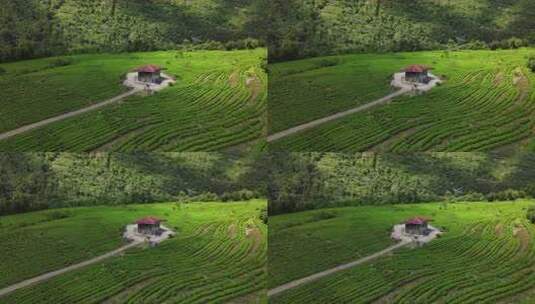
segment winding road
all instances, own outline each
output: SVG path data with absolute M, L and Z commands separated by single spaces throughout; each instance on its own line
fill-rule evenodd
M 341 112 L 319 119 L 303 124 L 291 128 L 274 134 L 267 137 L 267 142 L 272 142 L 280 139 L 311 128 L 333 121 L 352 114 L 364 111 L 377 106 L 382 105 L 386 103 L 392 99 L 396 97 L 404 94 L 411 91 L 411 88 L 402 88 L 402 89 L 381 98 L 372 102 Z
M 142 89 L 137 88 L 102 102 L 77 110 L 53 117 L 12 130 L 4 133 L 0 133 L 0 141 L 26 132 L 31 130 L 45 126 L 49 124 L 63 120 L 86 113 L 119 101 L 127 97 L 142 91 Z
M 271 297 L 286 291 L 297 287 L 317 280 L 337 272 L 351 268 L 374 259 L 390 252 L 394 250 L 407 245 L 411 243 L 411 240 L 404 240 L 383 250 L 349 263 L 341 265 L 335 267 L 312 275 L 296 280 L 290 282 L 272 289 L 268 290 L 268 297 Z
M 89 260 L 60 269 L 55 271 L 49 272 L 39 276 L 20 282 L 4 288 L 0 290 L 0 298 L 19 289 L 33 285 L 63 274 L 86 266 L 96 263 L 113 256 L 118 254 L 126 250 L 139 245 L 144 242 L 133 242 L 129 244 L 112 251 Z

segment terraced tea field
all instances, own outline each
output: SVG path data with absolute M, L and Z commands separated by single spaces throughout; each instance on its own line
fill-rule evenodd
M 7 71 L 0 78 L 0 83 L 5 89 L 0 96 L 6 106 L 0 110 L 0 133 L 99 102 L 117 95 L 126 90 L 122 85 L 124 74 L 138 66 L 149 63 L 157 64 L 167 68 L 165 72 L 178 78 L 175 85 L 151 96 L 131 96 L 120 102 L 100 109 L 61 121 L 0 141 L 0 150 L 8 151 L 201 151 L 221 150 L 225 148 L 260 140 L 265 133 L 266 124 L 264 116 L 267 98 L 267 78 L 261 66 L 266 50 L 260 49 L 248 51 L 151 52 L 114 55 L 85 55 L 66 57 L 72 64 L 51 68 L 56 59 L 41 59 L 0 65 Z
M 315 211 L 270 217 L 269 256 L 270 262 L 269 287 L 274 288 L 282 283 L 350 261 L 351 254 L 358 243 L 360 247 L 351 259 L 376 250 L 380 242 L 385 249 L 389 243 L 389 228 L 413 215 L 422 215 L 432 217 L 434 226 L 439 227 L 445 231 L 442 237 L 422 247 L 400 249 L 369 262 L 282 293 L 270 299 L 270 303 L 532 303 L 535 299 L 535 255 L 534 241 L 535 228 L 525 217 L 527 207 L 535 204 L 532 200 L 518 202 L 435 204 L 404 205 L 331 209 L 337 216 L 333 218 L 313 221 Z M 276 247 L 287 246 L 286 254 L 271 253 L 271 246 Z M 311 250 L 301 245 L 311 240 L 317 249 Z M 294 265 L 288 271 L 281 265 Z M 296 247 L 287 241 L 294 238 Z M 272 263 L 280 267 L 271 268 Z
M 309 151 L 376 151 L 380 152 L 437 151 L 485 151 L 499 149 L 509 145 L 534 150 L 535 75 L 526 66 L 528 55 L 535 53 L 532 49 L 501 51 L 420 52 L 377 55 L 353 55 L 319 58 L 272 65 L 273 75 L 270 79 L 270 135 L 303 123 L 367 103 L 391 92 L 389 85 L 391 75 L 410 63 L 425 64 L 434 67 L 433 73 L 443 78 L 444 84 L 422 95 L 399 97 L 389 104 L 351 115 L 270 143 L 270 148 L 274 150 Z
M 266 201 L 257 200 L 249 202 L 222 203 L 163 204 L 65 209 L 1 217 L 0 236 L 6 256 L 0 266 L 0 289 L 20 281 L 111 251 L 121 245 L 121 231 L 124 226 L 143 216 L 153 215 L 166 219 L 165 225 L 175 230 L 178 235 L 153 248 L 132 248 L 120 255 L 17 291 L 0 298 L 1 303 L 195 303 L 238 301 L 248 299 L 252 302 L 265 302 L 265 270 L 267 247 L 266 236 L 268 227 L 259 220 L 260 209 L 266 206 Z

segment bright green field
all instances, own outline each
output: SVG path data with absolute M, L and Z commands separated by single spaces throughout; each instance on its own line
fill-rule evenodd
M 372 101 L 391 92 L 390 83 L 391 76 L 405 66 L 412 63 L 427 64 L 434 68 L 433 73 L 443 78 L 445 83 L 420 96 L 403 96 L 396 99 L 393 103 L 343 118 L 274 142 L 270 147 L 275 150 L 308 151 L 392 151 L 396 152 L 419 151 L 476 151 L 497 149 L 511 144 L 533 148 L 535 97 L 535 74 L 526 68 L 528 54 L 535 54 L 533 48 L 502 51 L 470 51 L 448 52 L 440 51 L 370 55 L 364 54 L 317 58 L 271 65 L 269 115 L 271 134 L 291 127 Z M 321 65 L 322 60 L 336 64 L 328 67 Z
M 202 51 L 181 53 L 176 51 L 143 53 L 69 56 L 72 64 L 61 67 L 47 67 L 54 60 L 49 58 L 0 65 L 7 73 L 0 75 L 0 85 L 3 89 L 0 93 L 0 133 L 105 100 L 127 90 L 122 86 L 122 76 L 137 66 L 150 63 L 168 68 L 166 72 L 177 78 L 177 84 L 150 97 L 132 96 L 119 103 L 31 131 L 0 142 L 0 151 L 91 151 L 95 150 L 128 151 L 140 150 L 151 151 L 202 151 L 216 150 L 257 140 L 265 133 L 265 114 L 267 94 L 267 77 L 260 67 L 265 54 L 265 49 L 244 51 Z
M 239 301 L 244 298 L 253 303 L 265 302 L 265 268 L 267 245 L 266 236 L 268 227 L 259 220 L 260 209 L 266 206 L 266 201 L 257 200 L 249 202 L 173 204 L 131 205 L 120 207 L 101 207 L 66 209 L 58 209 L 69 216 L 62 219 L 52 216 L 56 210 L 0 217 L 0 237 L 4 254 L 0 268 L 0 288 L 110 251 L 122 245 L 122 230 L 124 226 L 143 216 L 152 215 L 167 219 L 166 225 L 176 230 L 178 235 L 154 248 L 133 248 L 123 254 L 60 276 L 31 287 L 19 290 L 0 299 L 1 303 L 195 303 Z
M 534 243 L 535 227 L 525 219 L 526 208 L 535 204 L 534 200 L 518 202 L 429 204 L 353 207 L 330 209 L 338 215 L 334 218 L 313 222 L 315 211 L 270 217 L 269 252 L 269 284 L 270 288 L 299 277 L 318 272 L 379 250 L 394 242 L 389 239 L 390 227 L 410 217 L 418 215 L 433 217 L 433 225 L 446 231 L 443 236 L 422 247 L 416 248 L 403 248 L 372 261 L 326 277 L 314 282 L 285 292 L 271 299 L 269 303 L 532 303 L 535 299 L 535 250 Z

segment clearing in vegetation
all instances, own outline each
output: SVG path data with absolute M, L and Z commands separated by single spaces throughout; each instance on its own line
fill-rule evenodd
M 326 57 L 271 64 L 269 114 L 270 134 L 274 134 L 304 123 L 368 103 L 394 91 L 390 86 L 392 75 L 405 66 L 416 63 L 434 66 L 433 73 L 443 80 L 443 84 L 422 95 L 398 97 L 389 104 L 351 115 L 272 142 L 269 147 L 274 150 L 305 151 L 365 151 L 369 150 L 386 152 L 429 151 L 478 151 L 491 150 L 514 144 L 531 150 L 535 149 L 534 138 L 535 74 L 526 67 L 528 58 L 535 50 L 526 48 L 515 50 L 489 51 L 442 51 L 384 54 L 362 54 Z
M 389 238 L 392 226 L 414 215 L 421 215 L 434 218 L 433 224 L 445 232 L 441 237 L 421 247 L 411 248 L 402 248 L 368 262 L 287 291 L 270 298 L 271 303 L 494 303 L 529 302 L 534 300 L 535 281 L 533 271 L 535 264 L 533 235 L 535 228 L 526 218 L 526 211 L 535 201 L 525 201 L 484 203 L 428 203 L 405 205 L 350 207 L 302 212 L 270 217 L 269 254 L 270 261 L 268 287 L 273 288 L 288 282 L 383 250 L 395 242 Z M 328 217 L 320 216 L 326 212 L 334 214 Z
M 132 248 L 115 257 L 111 257 L 98 263 L 64 274 L 30 287 L 21 289 L 0 298 L 0 302 L 13 303 L 150 303 L 154 302 L 189 303 L 225 302 L 255 295 L 255 301 L 265 301 L 265 270 L 267 247 L 266 235 L 267 227 L 259 217 L 261 209 L 267 207 L 263 199 L 248 202 L 223 203 L 195 203 L 185 204 L 171 203 L 114 207 L 101 207 L 61 209 L 1 217 L 0 238 L 6 249 L 5 258 L 0 266 L 0 289 L 33 277 L 71 265 L 119 248 L 123 244 L 122 233 L 125 226 L 148 214 L 167 219 L 165 224 L 177 232 L 176 236 L 154 247 Z M 234 227 L 234 233 L 229 234 L 229 227 Z
M 267 79 L 261 65 L 265 57 L 265 49 L 242 51 L 207 51 L 185 52 L 175 51 L 121 54 L 83 55 L 22 61 L 0 65 L 6 72 L 0 75 L 0 84 L 3 88 L 0 97 L 3 103 L 0 113 L 0 133 L 4 133 L 45 119 L 86 107 L 118 95 L 127 90 L 122 84 L 126 74 L 136 67 L 147 63 L 156 64 L 166 68 L 166 73 L 176 77 L 176 84 L 151 96 L 136 95 L 102 108 L 44 126 L 7 139 L 0 141 L 0 150 L 5 151 L 137 151 L 211 151 L 259 140 L 265 132 L 265 115 L 267 92 Z M 235 75 L 232 82 L 229 75 Z

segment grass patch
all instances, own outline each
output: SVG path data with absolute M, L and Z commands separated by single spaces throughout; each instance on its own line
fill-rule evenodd
M 535 97 L 532 86 L 527 85 L 535 82 L 535 75 L 526 68 L 526 58 L 534 50 L 526 48 L 515 50 L 489 51 L 420 52 L 388 54 L 363 54 L 336 56 L 341 61 L 337 65 L 312 70 L 306 69 L 323 59 L 317 58 L 273 64 L 270 68 L 274 71 L 270 76 L 270 98 L 269 107 L 270 133 L 275 133 L 309 121 L 364 104 L 384 96 L 391 92 L 390 83 L 391 76 L 405 66 L 415 63 L 433 66 L 433 73 L 445 79 L 444 84 L 422 95 L 399 97 L 390 104 L 352 115 L 282 139 L 270 144 L 271 150 L 298 151 L 327 151 L 350 152 L 371 150 L 385 152 L 446 151 L 487 151 L 526 141 L 534 141 L 532 131 L 535 125 L 531 118 L 535 113 Z M 287 71 L 301 71 L 287 75 Z
M 286 282 L 348 262 L 381 250 L 391 244 L 389 234 L 392 226 L 416 215 L 432 217 L 432 226 L 441 228 L 447 232 L 441 237 L 422 247 L 400 249 L 369 262 L 288 291 L 269 299 L 274 303 L 368 303 L 382 299 L 386 303 L 483 303 L 534 301 L 533 294 L 521 292 L 535 288 L 535 282 L 531 280 L 533 257 L 535 228 L 526 217 L 526 211 L 534 202 L 525 200 L 514 202 L 478 202 L 449 204 L 448 210 L 441 208 L 441 203 L 405 205 L 349 207 L 337 209 L 339 216 L 329 221 L 310 223 L 290 229 L 284 229 L 284 223 L 298 221 L 311 215 L 312 211 L 270 217 L 270 232 L 269 236 L 270 252 L 269 286 L 274 287 Z
M 242 51 L 206 51 L 186 52 L 177 59 L 175 51 L 109 55 L 85 55 L 71 56 L 68 66 L 62 59 L 55 59 L 51 62 L 63 68 L 48 68 L 51 59 L 30 60 L 1 65 L 18 76 L 0 79 L 0 85 L 5 88 L 0 94 L 3 106 L 0 110 L 0 133 L 96 103 L 118 95 L 127 89 L 121 84 L 125 73 L 138 66 L 149 63 L 157 64 L 167 68 L 165 72 L 178 78 L 176 85 L 150 96 L 133 96 L 120 103 L 46 126 L 0 142 L 0 151 L 68 151 L 73 152 L 99 150 L 116 151 L 211 151 L 257 140 L 264 134 L 267 97 L 267 78 L 260 66 L 265 56 L 265 49 Z M 246 72 L 255 76 L 260 84 L 257 89 L 247 85 Z M 238 85 L 230 86 L 229 75 L 238 72 Z
M 102 207 L 63 209 L 54 214 L 47 211 L 1 217 L 0 222 L 34 222 L 44 217 L 62 217 L 61 223 L 54 221 L 42 222 L 26 227 L 13 226 L 9 229 L 0 230 L 0 240 L 4 246 L 5 256 L 0 266 L 0 288 L 40 274 L 67 266 L 113 250 L 124 244 L 121 238 L 121 231 L 124 226 L 143 216 L 152 215 L 167 219 L 164 225 L 175 228 L 177 235 L 154 248 L 133 248 L 120 257 L 114 257 L 74 272 L 65 274 L 26 289 L 21 289 L 1 299 L 7 303 L 101 303 L 121 294 L 128 294 L 129 302 L 136 303 L 167 302 L 193 303 L 224 302 L 263 290 L 265 286 L 266 242 L 267 227 L 258 217 L 258 210 L 266 207 L 266 202 L 261 200 L 247 202 L 211 203 L 196 203 L 184 204 L 178 211 L 173 203 L 168 203 L 119 207 Z M 235 227 L 235 237 L 230 239 L 227 232 L 230 226 Z M 253 227 L 256 237 L 250 237 L 245 232 Z M 63 218 L 62 212 L 73 213 L 72 217 Z M 140 286 L 139 282 L 150 280 L 151 284 Z M 175 294 L 169 290 L 182 290 Z M 259 295 L 257 301 L 265 300 Z

